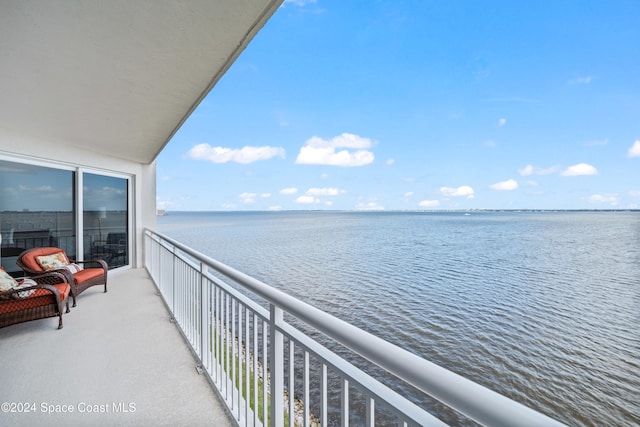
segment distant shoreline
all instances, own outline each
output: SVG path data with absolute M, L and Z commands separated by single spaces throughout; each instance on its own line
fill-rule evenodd
M 326 209 L 310 210 L 295 209 L 289 210 L 281 210 L 180 210 L 164 211 L 165 214 L 176 213 L 287 213 L 298 212 L 302 213 L 306 212 L 321 213 L 325 212 L 328 213 L 481 213 L 485 212 L 490 213 L 502 212 L 513 213 L 560 213 L 564 212 L 569 213 L 578 213 L 585 212 L 604 213 L 609 212 L 620 213 L 627 212 L 640 213 L 640 209 L 468 209 L 446 210 L 330 210 Z

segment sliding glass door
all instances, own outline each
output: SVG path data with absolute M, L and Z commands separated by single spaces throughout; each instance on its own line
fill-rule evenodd
M 106 261 L 110 268 L 120 267 L 128 264 L 129 256 L 128 221 L 128 180 L 124 178 L 113 177 L 88 173 L 83 173 L 83 227 L 84 259 L 102 259 Z
M 17 277 L 23 275 L 15 261 L 20 253 L 29 248 L 52 246 L 62 248 L 71 259 L 84 260 L 99 258 L 105 260 L 111 269 L 129 264 L 130 239 L 129 234 L 129 178 L 95 173 L 84 172 L 79 168 L 50 166 L 44 163 L 22 163 L 0 158 L 0 263 L 5 270 Z M 83 191 L 78 191 L 80 184 Z
M 15 262 L 19 254 L 27 249 L 48 246 L 55 246 L 64 249 L 71 258 L 76 258 L 75 195 L 75 171 L 0 160 L 0 262 L 3 268 L 13 276 L 21 276 L 22 272 Z

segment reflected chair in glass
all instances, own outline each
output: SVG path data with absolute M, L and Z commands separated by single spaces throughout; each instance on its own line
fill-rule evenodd
M 107 261 L 108 265 L 115 267 L 125 265 L 127 262 L 127 232 L 110 232 L 107 236 L 106 244 L 110 252 Z
M 61 248 L 53 247 L 44 247 L 40 248 L 29 249 L 20 254 L 16 262 L 17 265 L 30 275 L 37 274 L 47 271 L 56 271 L 62 273 L 68 280 L 68 282 L 71 286 L 71 294 L 73 298 L 73 307 L 76 307 L 76 297 L 89 287 L 97 285 L 104 285 L 104 292 L 107 293 L 107 279 L 108 269 L 107 264 L 104 260 L 98 259 L 81 261 L 69 259 L 65 252 Z M 42 260 L 52 256 L 58 256 L 64 265 L 58 265 L 53 268 L 51 266 L 43 267 Z M 75 272 L 72 263 L 83 267 L 83 269 Z

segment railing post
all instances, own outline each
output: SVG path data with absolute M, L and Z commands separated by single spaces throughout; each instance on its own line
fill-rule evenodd
M 208 313 L 208 294 L 205 283 L 204 272 L 206 268 L 204 263 L 200 262 L 199 276 L 200 286 L 200 308 L 201 312 L 200 321 L 201 346 L 200 357 L 200 362 L 203 369 L 208 369 L 207 363 L 205 363 L 207 353 L 209 348 Z
M 284 426 L 284 341 L 283 334 L 276 329 L 283 321 L 283 310 L 271 303 L 270 308 L 270 353 L 269 358 L 270 380 L 270 400 L 271 404 L 270 413 L 270 426 Z
M 172 294 L 172 300 L 171 307 L 172 317 L 175 318 L 176 312 L 176 288 L 177 276 L 176 278 L 177 271 L 176 267 L 177 259 L 176 251 L 177 249 L 175 245 L 172 245 L 172 251 L 171 249 L 172 258 L 171 262 L 172 274 L 172 288 L 171 286 Z
M 341 426 L 345 427 L 349 427 L 349 381 L 346 379 L 341 379 L 342 384 L 341 391 Z

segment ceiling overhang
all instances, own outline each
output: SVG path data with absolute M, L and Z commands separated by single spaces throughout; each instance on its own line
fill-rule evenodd
M 145 0 L 76 1 L 8 0 L 0 4 L 0 128 L 144 164 L 150 164 L 280 5 L 283 0 L 182 0 L 163 1 Z

